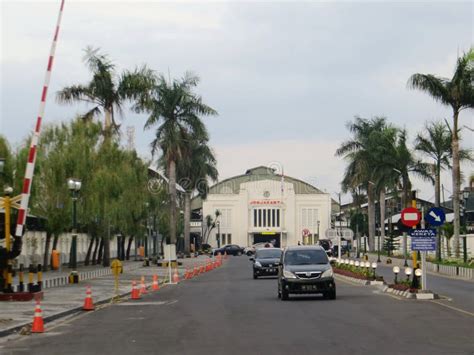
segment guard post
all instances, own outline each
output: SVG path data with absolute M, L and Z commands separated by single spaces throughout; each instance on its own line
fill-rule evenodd
M 115 285 L 114 283 L 115 295 L 118 296 L 119 286 L 119 276 L 122 272 L 123 274 L 123 266 L 122 262 L 118 259 L 114 259 L 111 264 L 111 265 L 112 272 L 114 276 Z

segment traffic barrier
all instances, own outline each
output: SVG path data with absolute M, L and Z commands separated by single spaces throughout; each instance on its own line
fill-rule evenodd
M 173 283 L 179 283 L 180 279 L 179 281 L 179 276 L 177 268 L 174 269 L 173 279 Z
M 152 290 L 154 291 L 158 291 L 159 289 L 158 275 L 154 274 L 156 275 L 153 275 Z
M 143 275 L 141 278 L 141 283 L 140 294 L 147 294 L 147 291 L 145 283 L 145 278 Z
M 90 286 L 87 286 L 86 292 L 86 296 L 84 301 L 83 310 L 88 311 L 94 310 L 94 304 L 93 304 L 91 288 Z
M 136 284 L 136 281 L 132 281 L 132 286 L 131 299 L 133 300 L 137 300 L 141 298 L 139 290 Z
M 43 320 L 41 307 L 39 301 L 37 301 L 35 308 L 35 310 L 33 322 L 31 332 L 34 333 L 43 333 L 44 331 L 44 322 Z

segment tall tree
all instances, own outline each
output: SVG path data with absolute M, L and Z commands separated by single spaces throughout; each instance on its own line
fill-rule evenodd
M 107 55 L 101 53 L 99 48 L 86 47 L 84 61 L 93 76 L 89 83 L 84 85 L 80 84 L 66 87 L 57 93 L 57 102 L 69 104 L 77 102 L 83 102 L 93 105 L 91 109 L 81 116 L 85 120 L 92 120 L 95 116 L 104 115 L 104 133 L 109 136 L 113 130 L 117 130 L 119 126 L 116 121 L 116 115 L 122 113 L 124 104 L 129 100 L 135 104 L 145 101 L 148 93 L 155 81 L 154 73 L 145 66 L 137 68 L 133 71 L 125 70 L 120 76 L 116 72 L 116 68 Z
M 433 168 L 435 176 L 435 206 L 440 207 L 440 175 L 442 170 L 451 168 L 450 160 L 452 156 L 452 135 L 447 125 L 442 122 L 432 122 L 430 123 L 426 123 L 425 128 L 426 134 L 420 133 L 417 136 L 415 140 L 415 149 L 418 151 L 434 160 Z M 469 152 L 460 150 L 460 156 L 467 158 L 469 157 Z
M 205 127 L 201 119 L 202 116 L 218 115 L 214 109 L 203 103 L 202 98 L 192 91 L 199 84 L 199 78 L 187 72 L 182 79 L 175 79 L 169 83 L 164 76 L 160 75 L 152 91 L 150 99 L 140 103 L 136 107 L 137 112 L 148 112 L 149 116 L 145 125 L 146 130 L 158 125 L 155 134 L 155 139 L 151 142 L 152 154 L 160 150 L 166 163 L 166 171 L 169 181 L 170 209 L 170 240 L 172 244 L 176 244 L 177 212 L 176 169 L 176 162 L 184 156 L 183 148 L 187 138 L 195 136 L 200 137 L 205 136 Z
M 376 161 L 373 148 L 377 146 L 380 133 L 387 127 L 386 119 L 382 117 L 376 117 L 371 120 L 355 116 L 354 122 L 347 123 L 348 130 L 353 134 L 352 138 L 342 143 L 336 151 L 336 156 L 343 156 L 348 162 L 341 185 L 344 192 L 361 188 L 367 192 L 368 210 L 369 250 L 374 251 L 375 229 L 375 208 L 374 183 L 371 181 L 373 172 L 376 167 Z
M 411 76 L 408 81 L 408 87 L 426 92 L 435 100 L 443 104 L 452 108 L 453 114 L 452 139 L 452 149 L 453 171 L 452 175 L 453 187 L 454 230 L 454 236 L 456 252 L 458 258 L 460 253 L 459 245 L 460 223 L 460 170 L 458 125 L 459 115 L 462 110 L 474 108 L 474 48 L 470 48 L 470 50 L 462 56 L 458 58 L 453 77 L 450 79 L 441 77 L 431 74 L 422 74 L 418 73 Z
M 179 161 L 177 165 L 177 175 L 179 179 L 179 184 L 185 189 L 184 198 L 184 251 L 186 255 L 190 255 L 190 229 L 191 207 L 191 195 L 196 191 L 203 198 L 205 198 L 209 187 L 208 180 L 216 181 L 218 177 L 218 172 L 216 166 L 216 160 L 213 152 L 209 146 L 207 136 L 199 138 L 190 139 L 189 143 L 185 149 L 185 157 Z

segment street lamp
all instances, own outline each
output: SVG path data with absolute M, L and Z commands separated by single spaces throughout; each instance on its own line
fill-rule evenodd
M 0 158 L 0 173 L 3 173 L 5 165 L 5 158 Z
M 466 234 L 463 239 L 463 259 L 464 263 L 467 263 L 467 232 L 468 224 L 467 203 L 468 198 L 469 200 L 470 191 L 466 189 L 462 191 L 462 197 L 464 202 L 463 204 L 461 212 L 464 215 L 461 215 L 461 221 L 464 225 L 466 229 Z
M 405 270 L 405 274 L 407 277 L 407 281 L 409 281 L 410 276 L 412 273 L 412 269 L 410 267 L 406 267 Z
M 320 232 L 320 222 L 321 221 L 317 220 L 317 237 L 319 242 L 320 234 L 319 234 Z
M 77 206 L 76 208 L 77 203 L 78 195 L 82 185 L 81 181 L 77 179 L 73 178 L 69 178 L 67 182 L 68 189 L 70 190 L 73 203 L 73 213 L 72 240 L 70 254 L 70 261 L 69 266 L 73 271 L 74 278 L 76 276 L 77 262 L 77 217 L 76 219 L 77 211 Z M 78 279 L 73 282 L 78 283 Z
M 419 268 L 415 270 L 415 276 L 419 279 L 422 275 L 422 270 Z M 418 283 L 419 285 L 419 281 L 418 279 Z
M 397 280 L 398 273 L 400 272 L 400 268 L 398 266 L 394 266 L 393 269 L 392 269 L 395 276 L 394 281 L 394 282 L 396 285 L 398 281 Z
M 376 278 L 376 273 L 377 263 L 375 262 L 373 262 L 371 266 L 372 266 L 373 272 L 374 281 Z
M 216 222 L 218 230 L 217 237 L 216 236 L 218 248 L 220 248 L 220 238 L 221 240 L 220 231 L 220 221 L 218 221 Z

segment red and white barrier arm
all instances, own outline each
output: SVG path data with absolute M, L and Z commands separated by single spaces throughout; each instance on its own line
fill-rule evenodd
M 23 185 L 21 196 L 20 208 L 18 212 L 17 225 L 15 233 L 16 237 L 21 237 L 23 233 L 23 229 L 26 221 L 26 217 L 30 195 L 31 187 L 32 183 L 36 158 L 36 150 L 40 135 L 41 125 L 42 119 L 44 114 L 48 88 L 50 81 L 54 58 L 63 11 L 65 0 L 61 0 L 61 3 L 54 35 L 50 51 L 44 83 L 42 90 L 39 111 L 33 136 L 31 140 Z

